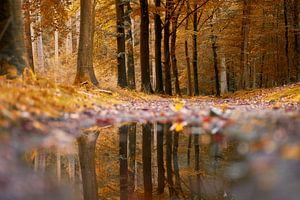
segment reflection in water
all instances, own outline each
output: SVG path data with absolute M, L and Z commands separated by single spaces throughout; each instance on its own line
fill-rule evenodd
M 189 126 L 182 132 L 175 132 L 170 130 L 170 124 L 142 124 L 130 123 L 117 128 L 113 127 L 101 129 L 101 134 L 93 132 L 83 134 L 77 141 L 78 153 L 44 149 L 40 149 L 34 153 L 32 160 L 33 168 L 46 174 L 51 173 L 56 176 L 57 181 L 72 186 L 74 191 L 82 195 L 76 195 L 80 200 L 109 199 L 133 200 L 142 199 L 148 200 L 153 199 L 200 199 L 210 200 L 219 199 L 249 199 L 253 196 L 248 188 L 254 188 L 254 191 L 261 191 L 260 185 L 254 185 L 259 181 L 270 184 L 265 174 L 269 177 L 287 179 L 292 177 L 280 177 L 271 170 L 263 171 L 271 167 L 265 164 L 266 159 L 269 163 L 280 161 L 261 158 L 260 162 L 248 163 L 247 157 L 238 153 L 237 147 L 241 148 L 238 141 L 222 137 L 221 133 L 213 134 L 192 132 Z M 258 179 L 249 173 L 250 167 L 255 167 L 257 173 L 261 173 Z M 290 169 L 282 160 L 281 166 Z M 261 196 L 268 194 L 260 192 Z M 277 176 L 269 176 L 273 173 Z M 77 186 L 82 184 L 82 188 Z M 295 179 L 294 183 L 298 183 Z
M 144 189 L 144 199 L 147 200 L 152 199 L 152 174 L 151 155 L 152 155 L 151 148 L 151 125 L 149 124 L 144 124 L 146 125 L 142 125 L 142 155 L 143 169 Z
M 85 200 L 98 200 L 98 189 L 96 176 L 95 161 L 95 152 L 96 142 L 99 135 L 99 132 L 95 131 L 96 132 L 91 132 L 82 134 L 78 139 L 78 144 L 79 156 L 82 178 L 83 196 Z

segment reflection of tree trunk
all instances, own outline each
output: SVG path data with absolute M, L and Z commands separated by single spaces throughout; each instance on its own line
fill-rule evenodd
M 136 169 L 135 165 L 136 159 L 136 124 L 134 123 L 129 125 L 129 163 L 129 174 L 128 187 L 129 199 L 133 199 L 132 195 L 133 195 L 135 188 L 135 173 Z
M 72 184 L 76 183 L 75 182 L 75 160 L 74 155 L 69 155 L 68 158 L 68 169 L 69 179 Z
M 79 157 L 81 170 L 82 178 L 83 192 L 84 200 L 98 200 L 98 189 L 96 176 L 95 165 L 95 151 L 96 143 L 99 133 L 97 130 L 96 132 L 90 133 L 85 133 L 79 138 L 78 139 Z
M 127 152 L 127 142 L 128 126 L 125 125 L 125 126 L 120 127 L 119 132 L 119 152 L 120 170 L 120 199 L 123 200 L 123 199 L 126 200 L 128 199 L 128 171 Z
M 145 195 L 144 199 L 147 200 L 149 199 L 150 200 L 152 199 L 152 184 L 151 159 L 151 125 L 149 124 L 147 124 L 142 126 L 143 135 L 142 150 L 143 169 L 144 185 L 144 195 Z
M 187 165 L 190 166 L 190 156 L 192 144 L 192 135 L 189 135 L 188 141 L 188 145 L 187 158 Z
M 56 165 L 57 169 L 56 167 L 57 171 L 56 169 L 57 179 L 59 183 L 61 180 L 61 153 L 58 151 L 56 155 L 57 156 Z
M 169 131 L 169 127 L 167 124 L 164 128 L 166 133 L 166 161 L 167 177 L 167 181 L 169 188 L 169 194 L 171 198 L 172 198 L 174 194 L 173 181 L 172 158 L 172 133 L 173 132 Z
M 163 153 L 164 153 L 163 149 L 164 137 L 164 132 L 163 125 L 159 123 L 158 122 L 157 140 L 157 157 L 158 175 L 158 188 L 157 190 L 158 194 L 163 194 L 164 192 L 165 183 L 164 170 L 164 158 Z
M 195 135 L 194 138 L 195 161 L 195 170 L 197 174 L 196 183 L 195 188 L 196 186 L 197 198 L 195 198 L 201 200 L 201 189 L 200 185 L 201 187 L 200 172 L 200 153 L 199 136 L 197 135 Z
M 179 169 L 178 158 L 178 149 L 179 137 L 179 133 L 177 132 L 174 133 L 174 137 L 173 154 L 173 163 L 174 169 L 175 181 L 175 185 L 176 191 L 182 191 L 180 177 Z

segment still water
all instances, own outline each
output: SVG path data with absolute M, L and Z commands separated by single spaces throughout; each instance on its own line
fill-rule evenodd
M 205 200 L 230 199 L 270 199 L 274 200 L 291 199 L 299 199 L 300 191 L 300 164 L 298 159 L 286 159 L 278 156 L 276 152 L 261 151 L 266 145 L 260 147 L 262 141 L 252 144 L 238 140 L 233 137 L 225 137 L 222 133 L 212 134 L 203 132 L 199 127 L 187 127 L 180 132 L 170 131 L 171 124 L 154 123 L 145 125 L 132 123 L 121 126 L 104 128 L 89 131 L 74 141 L 73 145 L 61 148 L 38 149 L 27 153 L 26 158 L 28 164 L 36 171 L 47 175 L 51 179 L 55 179 L 62 187 L 67 186 L 73 195 L 73 199 L 93 200 L 98 199 L 127 199 L 131 200 L 140 199 L 201 199 Z

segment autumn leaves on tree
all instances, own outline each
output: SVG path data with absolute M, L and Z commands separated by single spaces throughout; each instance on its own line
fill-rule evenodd
M 102 80 L 102 76 L 116 77 L 116 82 L 119 87 L 151 93 L 174 95 L 187 95 L 214 94 L 219 96 L 229 92 L 246 89 L 276 86 L 299 81 L 300 73 L 299 0 L 280 0 L 272 2 L 265 0 L 260 1 L 254 0 L 232 1 L 206 0 L 202 1 L 192 0 L 149 0 L 131 1 L 111 0 L 107 1 L 83 0 L 46 1 L 36 0 L 24 0 L 21 8 L 21 1 L 6 1 L 1 1 L 0 38 L 1 47 L 0 51 L 1 74 L 5 75 L 13 71 L 21 73 L 26 65 L 31 67 L 34 72 L 47 74 L 50 70 L 56 71 L 55 82 L 60 78 L 59 67 L 71 61 L 61 57 L 65 55 L 76 55 L 77 61 L 71 65 L 77 65 L 75 80 L 76 84 L 90 82 L 96 85 Z M 21 18 L 19 10 L 23 7 L 24 30 L 20 30 Z M 99 64 L 103 58 L 111 58 L 104 64 Z M 109 71 L 111 75 L 105 75 L 98 72 Z M 66 45 L 66 51 L 62 50 L 61 45 Z M 51 57 L 55 57 L 55 62 L 50 63 Z M 23 61 L 26 53 L 27 62 Z M 104 7 L 108 12 L 103 12 Z

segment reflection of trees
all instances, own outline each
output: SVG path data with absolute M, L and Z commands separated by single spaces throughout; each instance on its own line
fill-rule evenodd
M 157 192 L 158 194 L 162 194 L 164 193 L 165 181 L 165 177 L 164 172 L 165 174 L 164 163 L 164 158 L 163 154 L 164 154 L 163 148 L 164 142 L 164 132 L 163 125 L 158 123 L 158 127 L 160 127 L 157 131 L 157 159 L 158 175 L 157 179 L 158 185 Z
M 119 152 L 120 170 L 120 199 L 123 200 L 127 200 L 128 198 L 128 170 L 127 151 L 127 144 L 128 126 L 126 125 L 119 128 Z
M 98 130 L 93 132 L 87 132 L 81 135 L 78 139 L 79 158 L 80 162 L 81 172 L 82 176 L 83 194 L 85 200 L 98 200 L 98 190 L 96 177 L 95 164 L 95 150 L 96 142 L 99 134 Z
M 133 199 L 134 192 L 135 188 L 135 179 L 136 173 L 135 175 L 136 169 L 136 125 L 137 124 L 133 123 L 128 126 L 129 139 L 129 174 L 128 187 L 129 199 Z
M 145 196 L 144 198 L 145 200 L 152 199 L 152 173 L 151 157 L 152 153 L 151 152 L 151 126 L 150 124 L 146 124 L 142 126 L 143 139 L 142 140 L 142 154 L 143 168 L 144 188 L 144 192 Z
M 169 188 L 169 193 L 170 197 L 173 197 L 174 193 L 173 175 L 172 164 L 172 145 L 173 141 L 172 137 L 172 133 L 173 132 L 169 131 L 169 125 L 165 125 L 164 128 L 164 130 L 166 134 L 166 163 L 167 177 L 167 181 Z

